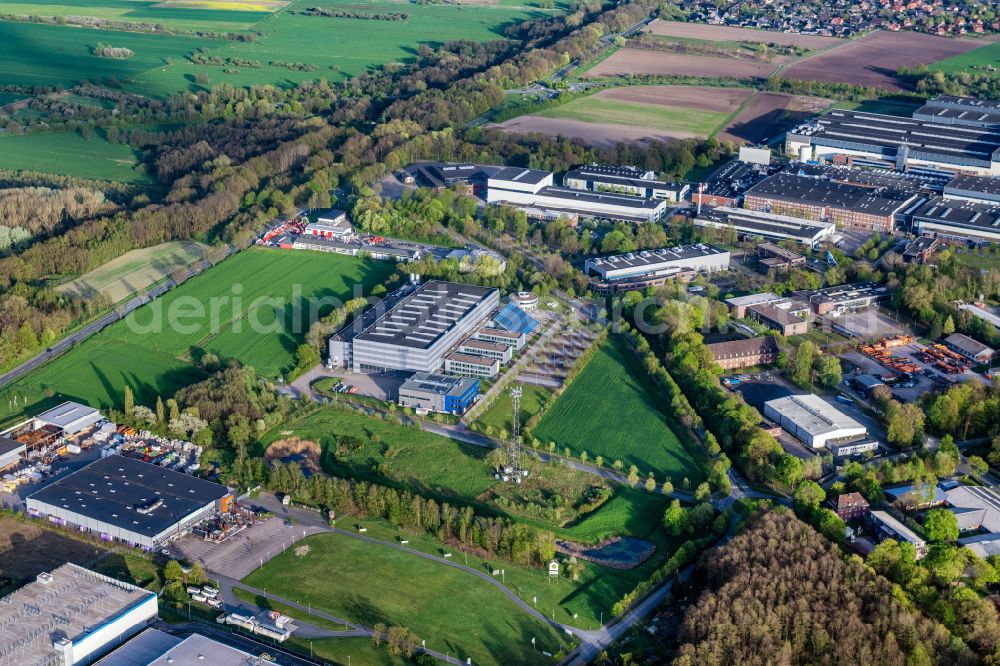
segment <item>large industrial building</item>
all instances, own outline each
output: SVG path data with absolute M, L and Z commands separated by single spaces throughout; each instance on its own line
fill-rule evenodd
M 487 182 L 487 202 L 494 204 L 502 204 L 533 209 L 567 213 L 593 217 L 634 222 L 649 222 L 659 220 L 666 210 L 667 200 L 640 197 L 614 193 L 553 186 L 553 173 L 518 167 L 507 167 L 490 176 Z
M 115 454 L 100 459 L 75 472 L 63 477 L 28 496 L 26 502 L 29 515 L 97 534 L 104 540 L 115 540 L 150 550 L 184 533 L 198 523 L 229 507 L 232 497 L 225 486 L 138 460 Z
M 867 435 L 867 429 L 857 421 L 843 413 L 815 394 L 805 394 L 788 396 L 768 401 L 764 404 L 764 417 L 773 421 L 799 440 L 814 449 L 826 448 L 832 444 L 861 438 Z
M 982 175 L 1000 175 L 1000 128 L 950 124 L 942 119 L 927 120 L 925 114 L 912 118 L 839 109 L 834 109 L 786 133 L 786 152 L 804 162 L 814 159 L 843 164 L 936 174 L 967 172 Z
M 0 599 L 0 663 L 21 666 L 71 666 L 91 663 L 147 626 L 157 617 L 158 599 L 154 592 L 90 571 L 73 563 L 67 563 L 50 572 L 39 574 L 36 580 Z
M 958 200 L 997 206 L 1000 206 L 1000 179 L 989 177 L 961 174 L 955 176 L 944 186 L 942 194 L 946 200 Z
M 978 242 L 987 241 L 996 242 L 1000 241 L 1000 203 L 982 203 L 952 198 L 932 197 L 912 213 L 912 227 L 915 232 L 935 238 L 966 241 L 970 240 Z
M 892 232 L 895 227 L 896 216 L 918 201 L 917 194 L 885 188 L 872 188 L 827 179 L 788 173 L 779 173 L 765 179 L 753 186 L 744 194 L 743 205 L 747 209 L 797 218 L 832 222 L 841 227 L 871 231 Z
M 643 250 L 625 254 L 588 259 L 584 267 L 584 273 L 592 277 L 591 290 L 599 294 L 618 293 L 630 290 L 640 290 L 650 286 L 660 286 L 668 279 L 693 275 L 698 272 L 714 272 L 728 269 L 730 261 L 730 252 L 710 244 L 699 244 L 652 250 Z
M 278 666 L 276 662 L 262 655 L 267 653 L 257 649 L 258 654 L 252 654 L 197 633 L 182 637 L 152 628 L 148 628 L 100 661 L 95 666 L 181 666 L 203 664 L 214 666 Z
M 563 178 L 563 185 L 569 188 L 597 192 L 610 192 L 651 199 L 664 199 L 671 202 L 678 202 L 684 199 L 691 188 L 687 183 L 677 183 L 659 180 L 652 171 L 643 171 L 633 167 L 598 165 L 587 165 L 568 171 Z
M 942 95 L 929 100 L 920 108 L 912 114 L 913 119 L 939 124 L 984 128 L 991 128 L 1000 127 L 1000 103 L 976 98 Z
M 473 405 L 479 395 L 479 381 L 473 378 L 439 375 L 421 372 L 415 374 L 400 386 L 398 394 L 398 401 L 401 406 L 430 411 L 460 415 Z
M 439 281 L 429 281 L 416 287 L 392 294 L 332 337 L 329 342 L 329 356 L 332 363 L 360 372 L 375 372 L 389 370 L 402 370 L 434 373 L 441 369 L 444 355 L 454 346 L 480 326 L 499 305 L 499 290 L 491 288 Z
M 760 237 L 776 240 L 791 240 L 810 246 L 834 235 L 836 231 L 836 222 L 816 220 L 768 212 L 721 206 L 719 207 L 705 207 L 693 220 L 696 226 L 735 230 L 739 238 Z

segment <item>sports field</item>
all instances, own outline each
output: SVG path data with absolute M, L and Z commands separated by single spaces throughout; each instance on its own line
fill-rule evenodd
M 303 540 L 311 549 L 301 558 L 292 550 L 278 556 L 244 579 L 246 583 L 299 603 L 370 626 L 380 622 L 390 625 L 402 625 L 414 632 L 429 648 L 480 664 L 549 664 L 552 658 L 542 656 L 540 650 L 555 653 L 567 644 L 564 636 L 518 607 L 497 588 L 467 572 L 382 545 L 367 543 L 342 534 L 319 534 Z M 532 647 L 531 637 L 536 639 L 536 650 Z
M 22 413 L 35 413 L 62 400 L 73 399 L 95 406 L 121 406 L 125 384 L 133 386 L 137 403 L 152 404 L 158 395 L 170 397 L 176 390 L 205 376 L 193 363 L 206 351 L 253 367 L 266 376 L 277 377 L 294 365 L 294 353 L 305 332 L 297 332 L 295 306 L 325 297 L 345 300 L 353 296 L 353 285 L 361 285 L 366 294 L 396 269 L 390 262 L 368 261 L 334 254 L 252 248 L 238 254 L 191 280 L 0 391 L 0 422 Z M 308 313 L 302 315 L 303 330 L 308 319 Z
M 655 399 L 640 379 L 642 369 L 634 366 L 625 356 L 629 352 L 616 340 L 608 340 L 542 418 L 532 434 L 544 443 L 554 440 L 560 452 L 567 446 L 574 455 L 586 450 L 591 458 L 602 455 L 609 466 L 615 459 L 623 461 L 625 471 L 632 465 L 637 466 L 642 478 L 652 471 L 660 483 L 669 476 L 676 485 L 685 477 L 694 485 L 704 479 L 704 472 L 695 454 L 688 450 L 669 426 Z
M 131 251 L 78 278 L 57 287 L 57 291 L 87 297 L 103 292 L 115 303 L 168 277 L 175 269 L 188 266 L 206 255 L 209 246 L 193 241 L 176 241 L 164 243 L 153 247 Z
M 94 130 L 86 140 L 78 132 L 49 132 L 20 135 L 0 134 L 0 169 L 37 171 L 83 178 L 129 182 L 144 182 L 149 176 L 136 168 L 138 162 L 137 151 L 128 145 L 112 144 L 105 140 L 100 130 Z M 0 34 L 6 25 L 0 22 Z M 5 47 L 0 43 L 0 52 Z
M 970 51 L 932 63 L 928 67 L 933 70 L 938 70 L 948 74 L 964 72 L 974 74 L 989 74 L 1000 77 L 1000 41 L 995 41 Z

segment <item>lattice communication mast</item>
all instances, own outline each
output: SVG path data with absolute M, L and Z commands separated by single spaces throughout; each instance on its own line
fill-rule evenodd
M 520 483 L 529 473 L 522 467 L 522 453 L 520 437 L 519 410 L 520 399 L 522 395 L 522 389 L 518 386 L 514 386 L 510 392 L 513 410 L 511 431 L 508 452 L 508 464 L 504 471 L 503 479 Z

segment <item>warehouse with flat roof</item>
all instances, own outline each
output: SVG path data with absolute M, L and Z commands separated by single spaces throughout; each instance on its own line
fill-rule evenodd
M 698 244 L 651 250 L 641 250 L 629 253 L 588 259 L 585 263 L 584 273 L 612 281 L 659 274 L 666 272 L 674 273 L 681 269 L 710 272 L 729 268 L 730 252 L 710 244 Z
M 980 203 L 958 199 L 948 199 L 941 197 L 932 197 L 912 214 L 912 227 L 915 232 L 936 238 L 955 240 L 981 242 L 985 241 L 996 242 L 1000 241 L 1000 203 Z
M 864 309 L 889 300 L 892 291 L 886 286 L 873 282 L 863 282 L 846 284 L 814 290 L 808 293 L 809 303 L 817 315 L 836 313 L 840 314 Z
M 157 593 L 89 570 L 72 563 L 67 563 L 50 572 L 39 574 L 35 580 L 0 599 L 0 663 L 22 666 L 70 666 L 90 663 L 144 628 L 158 616 Z
M 932 173 L 974 172 L 980 175 L 1000 175 L 1000 129 L 957 125 L 917 118 L 910 118 L 852 110 L 834 109 L 786 133 L 786 152 L 802 159 L 824 159 L 853 165 Z
M 432 280 L 399 295 L 393 295 L 367 312 L 361 319 L 346 326 L 329 340 L 329 356 L 332 363 L 360 372 L 377 372 L 389 370 L 435 372 L 441 369 L 443 356 L 460 341 L 481 325 L 499 305 L 499 290 L 494 288 Z
M 75 472 L 61 478 L 28 496 L 26 502 L 29 515 L 97 534 L 105 541 L 115 540 L 150 550 L 184 533 L 197 524 L 227 507 L 232 497 L 223 485 L 138 460 L 114 454 L 95 461 Z
M 944 186 L 943 193 L 944 199 L 966 201 L 991 205 L 1000 205 L 1000 179 L 989 177 L 960 174 L 955 176 Z
M 989 128 L 1000 126 L 1000 102 L 960 96 L 941 95 L 929 100 L 911 115 L 915 119 L 938 124 L 953 125 L 960 125 L 972 127 Z
M 99 662 L 96 666 L 162 666 L 175 665 L 180 666 L 203 663 L 213 666 L 278 666 L 276 662 L 257 654 L 252 654 L 197 633 L 182 637 L 152 628 L 148 628 Z
M 805 245 L 811 245 L 834 235 L 836 231 L 836 224 L 831 221 L 822 221 L 768 212 L 722 206 L 718 207 L 706 207 L 693 219 L 694 225 L 722 229 L 732 228 L 740 238 L 761 237 L 774 240 L 792 240 Z
M 764 417 L 778 423 L 785 430 L 805 444 L 815 449 L 824 448 L 833 443 L 840 443 L 863 437 L 867 434 L 866 428 L 854 419 L 843 413 L 815 394 L 805 394 L 788 396 L 764 402 Z

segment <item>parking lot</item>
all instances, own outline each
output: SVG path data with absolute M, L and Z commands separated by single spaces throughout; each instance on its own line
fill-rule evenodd
M 201 562 L 206 570 L 221 573 L 232 578 L 241 579 L 270 559 L 305 536 L 322 530 L 315 527 L 290 526 L 281 517 L 272 517 L 220 543 L 206 540 L 191 534 L 185 536 L 168 548 L 172 557 Z
M 525 371 L 518 376 L 519 382 L 551 388 L 561 387 L 569 371 L 576 361 L 593 342 L 597 335 L 593 330 L 586 328 L 572 328 L 558 332 L 542 347 L 535 352 Z

